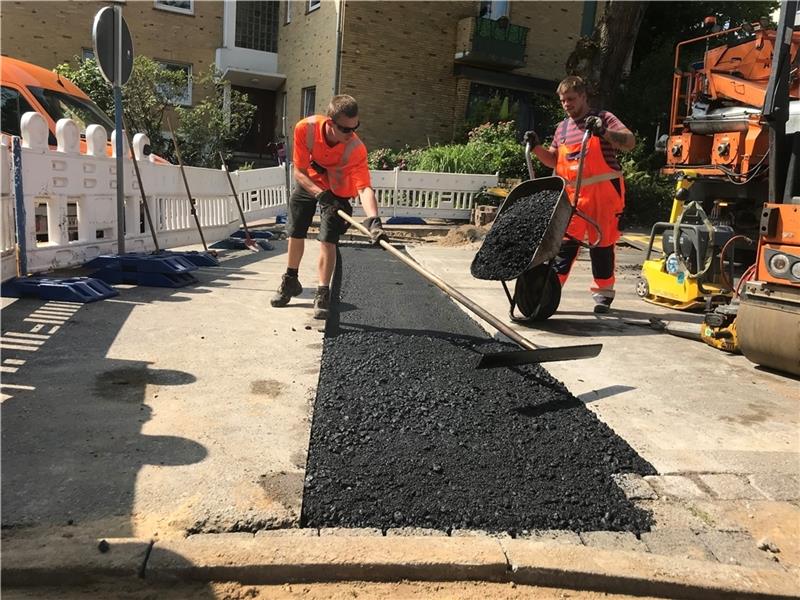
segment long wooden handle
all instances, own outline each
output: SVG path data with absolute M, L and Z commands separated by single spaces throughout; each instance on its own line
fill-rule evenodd
M 250 241 L 250 235 L 247 223 L 246 222 L 245 217 L 235 186 L 233 182 L 225 160 L 222 151 L 219 151 L 219 154 L 223 169 L 225 172 L 231 189 L 231 193 L 236 204 L 244 230 L 246 239 Z
M 185 172 L 183 163 L 179 149 L 177 137 L 175 134 L 170 121 L 169 116 L 167 116 L 167 122 L 170 133 L 172 137 L 173 144 L 180 171 L 184 184 L 190 205 L 190 213 L 193 215 L 199 235 L 205 251 L 208 251 L 208 247 L 203 233 L 196 207 L 196 202 L 192 195 Z
M 160 248 L 158 242 L 149 207 L 144 189 L 142 180 L 134 148 L 131 139 L 128 134 L 129 132 L 123 115 L 122 117 L 123 131 L 128 144 L 135 173 L 140 191 L 141 198 L 145 211 L 146 218 L 150 229 L 156 252 L 160 252 Z
M 415 261 L 395 248 L 388 241 L 380 240 L 380 246 L 407 265 L 479 317 L 490 324 L 520 346 L 528 350 L 533 350 L 539 347 L 520 335 L 494 316 L 445 282 L 425 269 Z M 342 210 L 338 210 L 337 214 L 365 235 L 370 236 L 369 230 Z

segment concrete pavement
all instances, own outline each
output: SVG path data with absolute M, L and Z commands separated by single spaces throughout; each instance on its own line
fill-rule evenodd
M 186 578 L 253 572 L 280 532 L 287 532 L 297 552 L 325 537 L 337 540 L 330 564 L 343 565 L 357 558 L 343 538 L 372 536 L 391 549 L 394 537 L 410 537 L 424 549 L 433 537 L 424 531 L 355 532 L 296 530 L 302 493 L 305 459 L 323 333 L 311 314 L 317 244 L 310 241 L 300 277 L 309 289 L 286 309 L 272 310 L 267 303 L 285 267 L 284 242 L 273 253 L 225 252 L 222 267 L 201 270 L 199 285 L 176 290 L 124 286 L 118 298 L 88 305 L 3 299 L 3 572 L 6 584 L 43 581 L 45 571 L 70 581 L 67 573 L 97 576 L 83 551 L 96 555 L 99 538 L 121 538 L 138 569 L 149 563 L 148 547 L 178 554 Z M 642 318 L 665 311 L 644 303 L 632 294 L 638 253 L 621 253 L 618 312 L 599 318 L 590 313 L 588 262 L 579 262 L 564 295 L 560 312 L 536 330 L 519 329 L 537 343 L 553 345 L 602 341 L 605 349 L 597 359 L 547 365 L 549 370 L 660 471 L 658 477 L 619 481 L 630 497 L 655 513 L 656 528 L 642 537 L 564 532 L 529 532 L 521 536 L 532 545 L 558 543 L 574 550 L 569 570 L 536 555 L 537 573 L 563 573 L 557 583 L 614 591 L 629 590 L 618 581 L 642 581 L 681 557 L 690 562 L 680 577 L 698 583 L 684 597 L 702 596 L 702 578 L 686 574 L 733 565 L 729 582 L 762 581 L 752 573 L 764 573 L 775 585 L 742 587 L 742 594 L 786 595 L 798 578 L 800 527 L 800 450 L 798 381 L 758 369 L 745 360 L 695 343 L 623 324 L 619 316 Z M 467 271 L 476 247 L 443 247 L 429 243 L 408 248 L 415 259 L 499 317 L 507 313 L 507 302 L 499 283 L 473 280 Z M 601 580 L 576 576 L 595 552 L 608 553 Z M 200 560 L 181 541 L 190 533 L 214 549 Z M 227 550 L 235 540 L 264 540 L 249 564 L 245 550 Z M 314 566 L 297 559 L 285 576 L 307 580 Z M 359 575 L 388 573 L 366 553 Z M 490 538 L 478 532 L 453 532 L 453 538 L 469 536 L 466 548 Z M 653 561 L 651 571 L 630 575 L 623 565 Z M 672 320 L 696 321 L 692 315 L 669 313 Z M 213 570 L 218 565 L 238 564 L 243 570 Z M 507 554 L 498 564 L 515 572 Z M 394 565 L 392 573 L 414 574 Z

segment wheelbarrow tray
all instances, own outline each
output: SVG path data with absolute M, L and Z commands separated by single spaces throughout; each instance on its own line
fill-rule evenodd
M 517 201 L 543 191 L 554 191 L 559 193 L 559 197 L 553 209 L 547 226 L 539 244 L 534 250 L 526 266 L 506 280 L 517 279 L 523 272 L 549 261 L 557 255 L 561 246 L 563 238 L 573 213 L 573 208 L 569 200 L 565 187 L 565 180 L 557 175 L 533 180 L 524 181 L 513 188 L 499 208 L 492 227 L 494 227 L 504 211 L 508 210 Z

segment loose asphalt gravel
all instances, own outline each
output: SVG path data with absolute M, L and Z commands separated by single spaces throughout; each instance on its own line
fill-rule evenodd
M 611 479 L 613 473 L 653 474 L 655 470 L 539 365 L 476 371 L 479 353 L 517 348 L 491 339 L 447 297 L 389 254 L 373 248 L 341 247 L 337 270 L 343 265 L 339 293 L 327 325 L 308 456 L 301 522 L 306 527 L 414 527 L 518 532 L 536 529 L 643 531 L 649 529 L 651 516 L 633 506 Z
M 560 196 L 559 191 L 545 190 L 519 199 L 497 216 L 485 238 L 471 265 L 471 274 L 478 279 L 491 280 L 509 280 L 517 278 L 526 268 L 532 259 L 548 227 L 553 210 Z

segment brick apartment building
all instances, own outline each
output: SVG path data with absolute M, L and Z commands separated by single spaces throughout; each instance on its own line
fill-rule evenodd
M 464 1 L 421 2 L 330 0 L 130 0 L 122 5 L 136 54 L 146 55 L 172 68 L 198 74 L 214 63 L 234 88 L 246 93 L 258 109 L 252 129 L 240 147 L 243 156 L 264 157 L 269 143 L 280 138 L 285 123 L 288 131 L 301 116 L 323 111 L 333 93 L 350 93 L 358 99 L 364 121 L 359 133 L 369 148 L 415 146 L 447 142 L 455 135 L 475 101 L 498 94 L 517 104 L 520 129 L 530 123 L 534 93 L 552 93 L 578 36 L 592 32 L 597 11 L 596 2 Z M 94 13 L 110 2 L 80 1 L 15 2 L 4 0 L 0 8 L 3 25 L 0 52 L 49 68 L 78 56 L 91 56 L 91 30 Z M 183 99 L 186 106 L 197 102 L 205 92 L 190 85 Z

